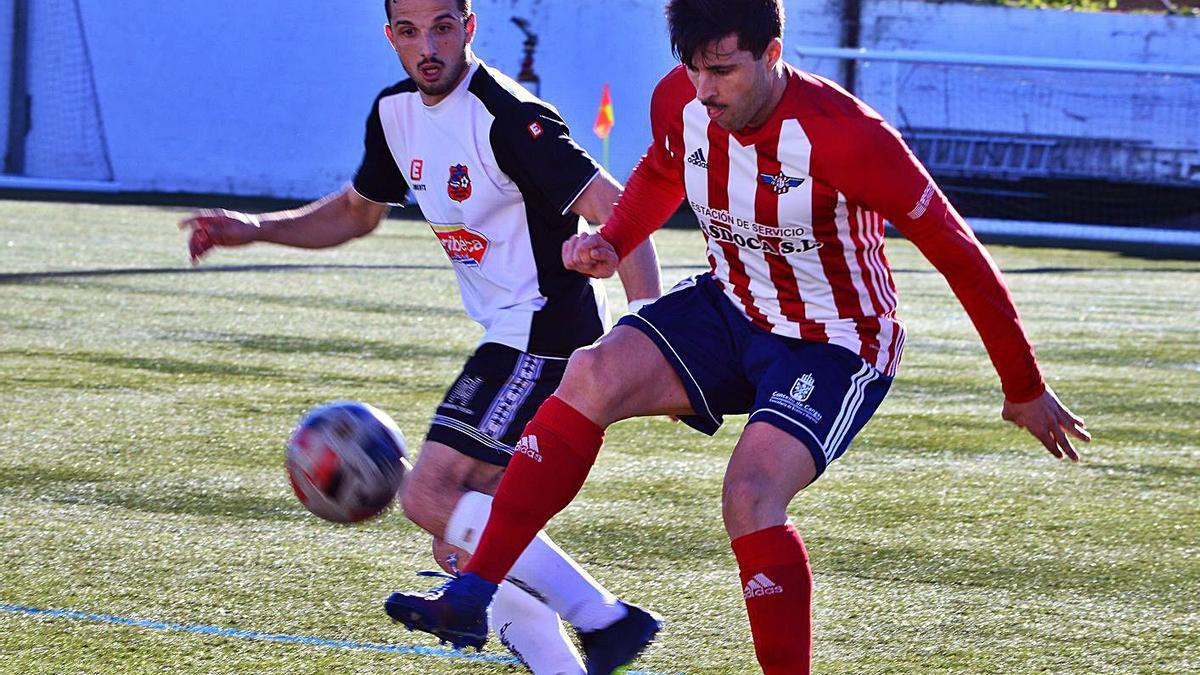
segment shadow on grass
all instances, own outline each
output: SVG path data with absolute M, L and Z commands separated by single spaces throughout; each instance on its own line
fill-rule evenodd
M 0 284 L 20 284 L 61 279 L 125 276 L 215 274 L 228 273 L 275 273 L 354 270 L 359 271 L 436 270 L 446 270 L 446 265 L 359 265 L 337 264 L 264 264 L 260 265 L 234 265 L 193 267 L 135 268 L 112 268 L 81 270 L 50 271 L 0 274 Z
M 200 516 L 218 516 L 243 520 L 289 521 L 299 518 L 305 513 L 298 502 L 283 498 L 268 498 L 239 491 L 200 490 L 140 481 L 136 487 L 125 488 L 127 481 L 92 469 L 69 467 L 17 467 L 0 470 L 0 491 L 27 495 L 31 500 L 61 504 L 99 505 L 149 513 Z
M 1146 487 L 1164 487 L 1160 481 L 1167 480 L 1175 480 L 1188 481 L 1200 478 L 1200 469 L 1191 467 L 1168 465 L 1095 463 L 1086 462 L 1081 464 L 1079 468 L 1090 473 L 1100 473 L 1128 478 L 1144 479 Z M 1182 488 L 1187 486 L 1178 485 Z
M 199 376 L 252 378 L 260 380 L 285 381 L 292 381 L 294 376 L 284 371 L 266 367 L 214 362 L 202 362 L 160 357 L 137 357 L 114 353 L 82 352 L 65 353 L 59 352 L 48 352 L 33 355 L 67 359 L 96 365 L 153 372 L 158 374 L 174 376 Z
M 0 285 L 16 285 L 66 279 L 97 278 L 125 276 L 180 275 L 246 273 L 280 273 L 346 271 L 443 271 L 451 269 L 447 264 L 407 264 L 385 265 L 361 264 L 259 264 L 255 265 L 232 265 L 180 267 L 106 268 L 82 270 L 69 270 L 10 273 L 0 273 Z M 663 265 L 661 269 L 676 270 L 703 270 L 701 266 L 690 264 L 676 265 Z
M 1147 559 L 1132 559 L 1118 563 L 1106 562 L 1085 564 L 1065 550 L 1059 556 L 1036 559 L 1018 559 L 1005 555 L 1003 550 L 990 551 L 946 547 L 935 549 L 909 545 L 882 545 L 876 542 L 833 536 L 824 536 L 809 542 L 815 571 L 872 581 L 968 588 L 1006 590 L 1019 588 L 1026 592 L 1050 593 L 1067 591 L 1091 595 L 1110 596 L 1116 594 L 1134 592 L 1147 600 L 1177 606 L 1190 602 L 1181 598 L 1176 590 L 1184 571 L 1170 568 L 1150 570 Z
M 143 357 L 113 352 L 65 351 L 38 349 L 0 349 L 0 357 L 13 356 L 54 359 L 176 377 L 189 377 L 253 379 L 276 382 L 294 382 L 304 375 L 293 370 L 226 362 L 191 360 L 166 357 Z M 190 338 L 193 343 L 236 347 L 251 352 L 287 355 L 295 354 L 360 355 L 366 359 L 386 361 L 403 361 L 441 359 L 460 360 L 466 352 L 457 348 L 418 344 L 393 344 L 347 339 L 328 339 L 278 335 L 221 335 L 212 337 Z M 64 378 L 33 377 L 13 378 L 23 383 L 63 386 L 78 389 L 118 389 L 145 384 L 141 382 L 86 381 L 72 376 Z M 330 382 L 355 383 L 388 382 L 394 379 L 385 375 L 380 377 L 359 377 L 343 374 L 324 376 Z
M 1188 273 L 1193 274 L 1200 271 L 1200 267 L 1062 267 L 1048 266 L 1046 267 L 1014 268 L 1001 269 L 1004 275 L 1082 274 L 1104 274 L 1108 275 L 1142 273 Z M 936 270 L 928 268 L 893 268 L 893 273 L 905 275 L 942 274 Z
M 190 339 L 194 342 L 218 345 L 235 345 L 244 350 L 263 353 L 288 354 L 360 355 L 366 358 L 393 361 L 432 359 L 462 359 L 466 353 L 460 348 L 421 344 L 395 344 L 344 338 L 310 338 L 292 335 L 219 334 L 210 338 Z

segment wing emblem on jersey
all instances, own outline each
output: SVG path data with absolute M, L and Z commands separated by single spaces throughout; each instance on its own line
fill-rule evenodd
M 804 178 L 799 178 L 789 177 L 781 171 L 775 175 L 762 173 L 759 177 L 761 183 L 771 187 L 776 194 L 786 194 L 792 188 L 796 188 L 803 184 Z
M 463 225 L 430 225 L 450 259 L 453 263 L 470 268 L 477 268 L 481 266 L 489 248 L 490 242 L 484 235 L 469 229 Z
M 469 168 L 465 165 L 460 164 L 449 167 L 450 176 L 448 183 L 448 194 L 451 199 L 458 202 L 463 202 L 471 197 L 472 191 L 471 180 L 469 176 Z

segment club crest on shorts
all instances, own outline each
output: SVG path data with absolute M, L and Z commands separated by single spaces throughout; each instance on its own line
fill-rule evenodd
M 471 197 L 472 191 L 471 180 L 469 176 L 469 170 L 466 165 L 459 164 L 450 167 L 449 172 L 450 174 L 448 182 L 448 194 L 451 199 L 458 202 L 463 202 Z
M 790 392 L 790 397 L 796 401 L 803 403 L 807 401 L 815 389 L 815 380 L 812 374 L 803 374 L 794 384 Z
M 775 175 L 762 173 L 759 177 L 761 183 L 771 187 L 776 194 L 785 194 L 792 188 L 801 186 L 804 182 L 804 178 L 796 178 L 785 175 L 782 170 Z

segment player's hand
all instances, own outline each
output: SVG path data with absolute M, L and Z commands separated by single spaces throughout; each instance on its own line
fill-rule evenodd
M 1065 456 L 1076 462 L 1080 459 L 1070 437 L 1072 436 L 1084 442 L 1091 442 L 1091 437 L 1082 418 L 1078 417 L 1062 404 L 1052 390 L 1048 386 L 1040 398 L 1024 403 L 1013 403 L 1006 400 L 1002 410 L 1002 418 L 1028 431 L 1042 443 L 1051 454 L 1060 459 Z
M 616 250 L 612 244 L 598 234 L 583 233 L 574 236 L 564 242 L 562 249 L 563 264 L 567 268 L 595 278 L 610 278 L 616 273 L 620 261 Z
M 224 210 L 204 210 L 179 223 L 180 230 L 190 230 L 188 245 L 192 263 L 196 264 L 208 251 L 217 246 L 230 247 L 246 245 L 257 240 L 260 232 L 258 219 L 254 215 Z

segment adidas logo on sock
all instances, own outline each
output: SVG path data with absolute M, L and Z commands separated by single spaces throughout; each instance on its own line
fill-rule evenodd
M 708 163 L 703 152 L 702 148 L 696 150 L 687 160 L 687 162 L 702 169 L 707 170 L 708 168 Z
M 536 436 L 523 436 L 514 447 L 514 454 L 518 453 L 526 455 L 541 464 L 542 460 L 542 456 L 540 453 Z
M 749 580 L 744 587 L 744 599 L 748 599 L 770 595 L 778 594 L 783 592 L 783 588 L 776 584 L 763 573 L 759 573 Z

